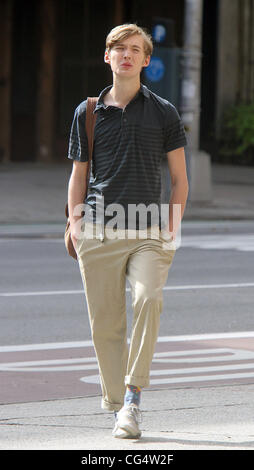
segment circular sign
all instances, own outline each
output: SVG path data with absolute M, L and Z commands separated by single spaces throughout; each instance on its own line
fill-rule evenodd
M 149 81 L 156 82 L 160 80 L 161 80 L 164 75 L 165 71 L 165 67 L 162 60 L 158 57 L 152 57 L 150 61 L 150 63 L 148 67 L 146 67 L 145 72 L 146 77 Z
M 166 30 L 165 26 L 161 24 L 158 24 L 153 27 L 152 32 L 153 39 L 158 43 L 160 43 L 164 41 L 166 37 Z

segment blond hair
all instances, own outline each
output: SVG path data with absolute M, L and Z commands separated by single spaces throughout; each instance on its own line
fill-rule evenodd
M 106 39 L 106 46 L 107 52 L 117 43 L 137 34 L 143 37 L 144 43 L 144 52 L 146 57 L 152 55 L 153 49 L 152 37 L 144 28 L 139 26 L 135 24 L 124 24 L 115 27 L 111 30 Z

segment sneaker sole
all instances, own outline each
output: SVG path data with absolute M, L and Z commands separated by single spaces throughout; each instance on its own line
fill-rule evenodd
M 128 433 L 124 430 L 120 428 L 118 428 L 112 432 L 112 436 L 116 438 L 123 439 L 129 438 L 128 437 Z
M 140 431 L 135 433 L 129 428 L 127 427 L 129 426 L 121 427 L 120 426 L 118 427 L 119 431 L 122 431 L 122 433 L 118 435 L 117 434 L 117 430 L 114 436 L 115 437 L 125 439 L 137 439 L 141 437 L 141 433 Z

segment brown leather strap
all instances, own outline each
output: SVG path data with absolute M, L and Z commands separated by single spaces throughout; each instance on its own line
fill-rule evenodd
M 93 147 L 94 135 L 94 129 L 97 115 L 93 112 L 96 106 L 98 98 L 96 97 L 89 97 L 87 98 L 86 117 L 86 131 L 88 140 L 89 160 L 90 162 L 92 158 Z
M 96 97 L 89 97 L 87 98 L 86 119 L 86 126 L 85 124 L 88 141 L 88 146 L 89 158 L 88 163 L 87 178 L 87 182 L 86 193 L 88 190 L 88 188 L 90 176 L 91 164 L 93 151 L 94 133 L 94 129 L 97 115 L 93 112 L 96 106 L 96 105 L 98 98 Z M 65 209 L 65 214 L 67 218 L 69 217 L 69 213 L 68 204 L 67 202 Z
M 87 174 L 87 190 L 88 192 L 88 188 L 92 163 L 93 148 L 94 138 L 94 131 L 97 114 L 93 112 L 96 106 L 96 105 L 98 98 L 96 97 L 88 97 L 87 99 L 86 116 L 86 130 L 88 142 L 89 161 L 88 165 Z

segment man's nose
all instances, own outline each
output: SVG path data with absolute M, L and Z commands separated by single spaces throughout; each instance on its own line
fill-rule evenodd
M 124 58 L 130 57 L 130 50 L 127 48 L 125 48 L 124 51 Z

